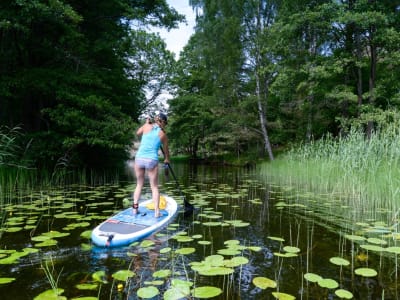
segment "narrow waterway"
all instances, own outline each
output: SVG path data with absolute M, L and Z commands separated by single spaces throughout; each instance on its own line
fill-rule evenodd
M 14 205 L 1 208 L 2 222 L 2 235 L 0 241 L 0 283 L 1 300 L 32 299 L 56 299 L 44 297 L 42 293 L 53 288 L 65 299 L 140 299 L 147 295 L 152 299 L 181 299 L 202 298 L 225 299 L 339 299 L 338 295 L 353 295 L 353 299 L 397 299 L 399 283 L 395 256 L 389 253 L 378 252 L 362 246 L 367 241 L 344 238 L 355 232 L 345 232 L 332 218 L 301 204 L 298 199 L 305 197 L 286 187 L 278 186 L 259 176 L 257 168 L 251 169 L 182 164 L 174 163 L 172 167 L 179 181 L 162 171 L 160 175 L 160 190 L 182 202 L 181 192 L 196 207 L 196 211 L 187 217 L 181 213 L 167 228 L 141 242 L 122 248 L 105 249 L 93 247 L 88 237 L 91 229 L 105 218 L 129 205 L 135 180 L 129 170 L 114 182 L 92 186 L 81 184 L 73 184 L 46 190 L 19 193 Z M 355 271 L 361 268 L 377 271 L 375 276 L 360 275 Z M 134 273 L 122 280 L 116 274 L 128 270 Z M 322 206 L 327 205 L 320 199 L 314 199 Z M 150 197 L 149 188 L 142 197 Z

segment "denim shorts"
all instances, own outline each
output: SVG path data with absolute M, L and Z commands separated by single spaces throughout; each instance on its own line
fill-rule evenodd
M 158 160 L 155 160 L 147 158 L 136 158 L 135 161 L 136 166 L 137 166 L 140 168 L 146 169 L 150 169 L 150 170 L 155 168 L 158 164 Z

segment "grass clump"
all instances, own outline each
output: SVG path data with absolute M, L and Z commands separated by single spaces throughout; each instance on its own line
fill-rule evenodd
M 363 130 L 353 128 L 344 136 L 336 138 L 327 136 L 320 140 L 304 144 L 291 150 L 271 163 L 262 164 L 261 172 L 264 177 L 271 181 L 303 191 L 327 194 L 340 198 L 340 205 L 350 207 L 355 211 L 353 215 L 356 221 L 368 219 L 378 219 L 377 213 L 384 211 L 388 223 L 395 219 L 399 212 L 400 176 L 399 160 L 400 156 L 400 121 L 393 121 L 382 126 L 367 138 Z

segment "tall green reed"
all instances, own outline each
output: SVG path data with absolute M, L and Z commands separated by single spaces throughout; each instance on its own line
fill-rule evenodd
M 302 191 L 313 191 L 319 193 L 330 194 L 334 197 L 339 197 L 342 205 L 351 207 L 351 217 L 355 220 L 359 221 L 367 219 L 378 219 L 387 216 L 385 221 L 389 223 L 396 219 L 400 206 L 398 199 L 400 192 L 400 171 L 399 167 L 400 151 L 400 127 L 397 121 L 388 124 L 375 132 L 367 139 L 361 129 L 351 129 L 346 136 L 335 138 L 329 135 L 320 140 L 311 142 L 292 149 L 287 154 L 272 162 L 263 164 L 260 172 L 266 177 L 281 184 L 292 186 Z

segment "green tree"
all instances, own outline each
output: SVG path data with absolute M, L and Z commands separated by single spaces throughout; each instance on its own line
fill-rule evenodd
M 169 8 L 165 1 L 150 1 L 102 0 L 98 1 L 58 0 L 47 1 L 35 0 L 26 0 L 16 1 L 6 0 L 0 2 L 0 34 L 1 38 L 0 53 L 0 75 L 1 123 L 12 127 L 19 123 L 27 133 L 26 137 L 33 140 L 30 152 L 31 157 L 41 164 L 52 166 L 58 162 L 67 165 L 88 166 L 103 166 L 123 161 L 126 156 L 126 147 L 131 143 L 133 124 L 141 112 L 145 96 L 145 90 L 151 77 L 133 76 L 131 71 L 132 63 L 131 55 L 143 51 L 154 51 L 150 46 L 139 50 L 143 45 L 131 43 L 138 35 L 134 30 L 147 24 L 171 28 L 184 18 L 173 9 Z

